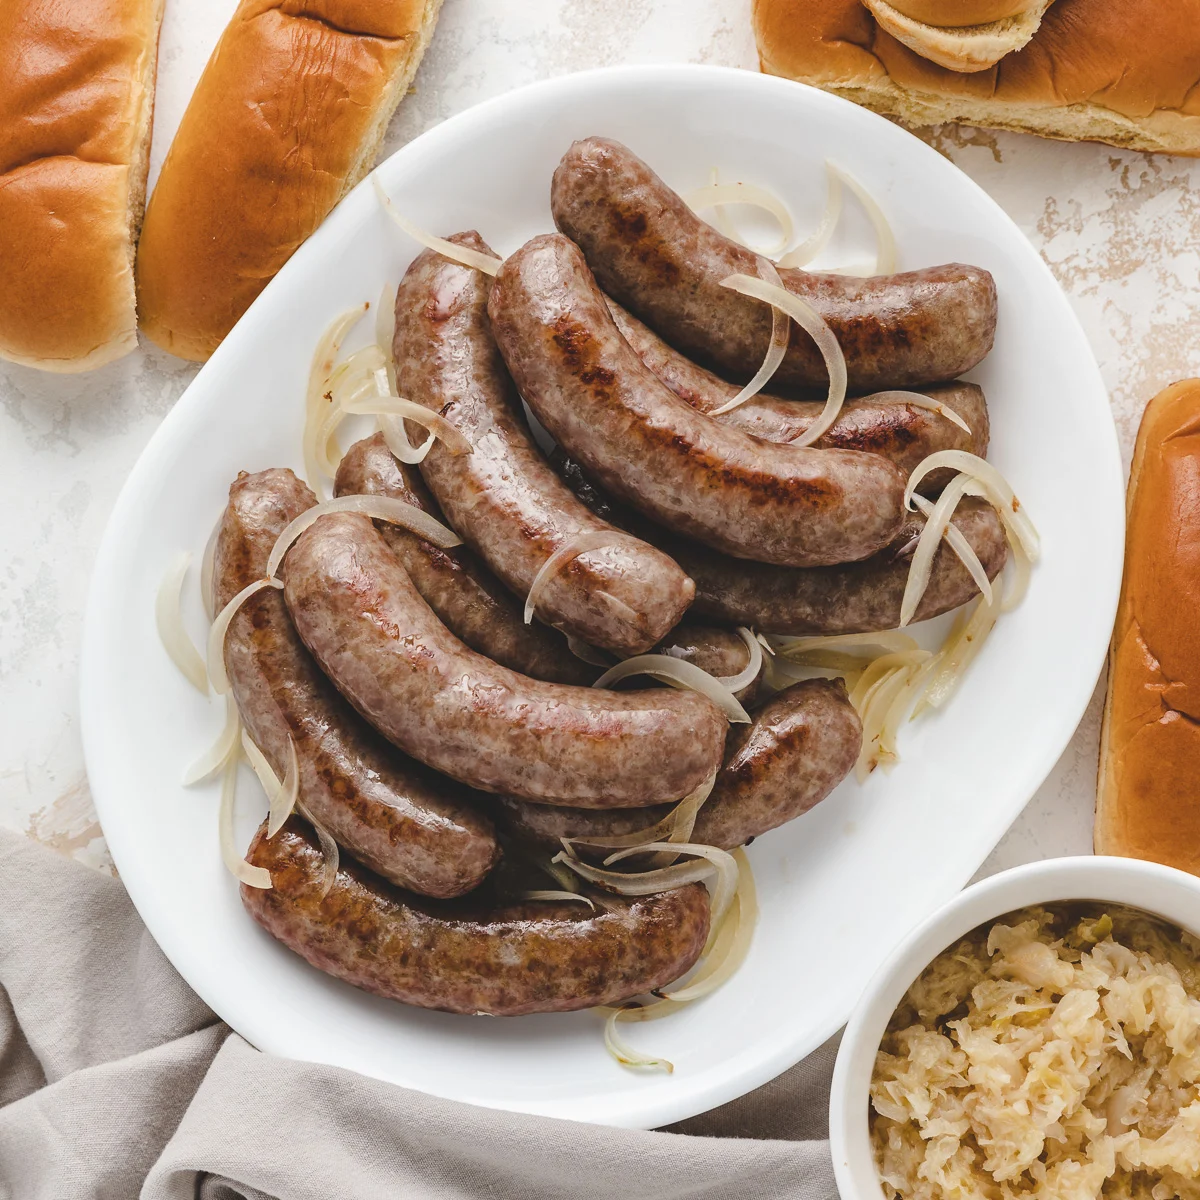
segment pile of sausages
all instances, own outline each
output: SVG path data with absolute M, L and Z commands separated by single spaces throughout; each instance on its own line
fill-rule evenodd
M 529 899 L 526 859 L 567 838 L 616 836 L 655 825 L 676 802 L 715 779 L 692 839 L 729 850 L 794 818 L 824 798 L 852 768 L 862 728 L 840 681 L 802 681 L 763 699 L 760 679 L 738 693 L 753 719 L 735 727 L 705 695 L 671 688 L 593 689 L 599 670 L 570 651 L 568 637 L 622 658 L 655 649 L 727 678 L 746 671 L 751 652 L 733 626 L 781 634 L 834 634 L 894 628 L 920 518 L 903 510 L 905 479 L 915 464 L 937 449 L 987 450 L 987 411 L 978 387 L 950 381 L 991 349 L 997 300 L 988 272 L 960 264 L 870 280 L 781 271 L 785 286 L 817 307 L 840 339 L 853 391 L 918 387 L 965 417 L 970 434 L 932 410 L 868 397 L 851 401 L 814 448 L 790 446 L 822 408 L 802 391 L 825 384 L 823 359 L 795 327 L 776 381 L 794 394 L 758 397 L 723 416 L 711 416 L 760 365 L 771 334 L 770 308 L 719 286 L 730 273 L 756 273 L 756 256 L 700 221 L 647 166 L 620 144 L 596 137 L 572 145 L 553 176 L 552 205 L 558 233 L 533 238 L 490 276 L 427 250 L 412 263 L 398 290 L 393 351 L 399 393 L 439 413 L 467 439 L 466 454 L 436 441 L 418 469 L 398 463 L 379 433 L 352 446 L 339 465 L 336 494 L 398 497 L 453 527 L 465 546 L 443 551 L 403 528 L 349 512 L 321 515 L 290 548 L 279 571 L 285 587 L 257 592 L 236 612 L 225 641 L 225 667 L 247 731 L 282 778 L 295 747 L 301 807 L 346 851 L 331 887 L 314 829 L 295 815 L 271 838 L 260 828 L 247 859 L 272 873 L 271 889 L 241 888 L 244 906 L 267 931 L 322 970 L 381 996 L 452 1012 L 508 1015 L 614 1004 L 667 985 L 694 965 L 709 935 L 709 895 L 701 883 L 635 899 L 593 891 L 592 903 Z M 278 534 L 317 499 L 288 469 L 238 475 L 218 534 L 212 583 L 218 608 L 264 573 Z M 992 509 L 968 499 L 954 519 L 993 578 L 1007 557 L 1003 533 Z M 950 610 L 977 594 L 969 573 L 943 544 L 918 619 Z M 583 537 L 588 545 L 547 579 L 527 625 L 521 608 L 544 564 Z M 551 458 L 541 452 L 522 411 L 522 397 L 559 447 Z M 476 232 L 449 240 L 490 254 Z

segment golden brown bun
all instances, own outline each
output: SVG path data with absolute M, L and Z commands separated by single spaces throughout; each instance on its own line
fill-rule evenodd
M 390 117 L 407 90 L 432 33 L 442 0 L 242 0 L 210 59 L 186 111 L 148 206 L 138 254 L 137 278 L 141 326 L 146 335 L 169 352 L 194 360 L 206 360 L 274 274 L 346 193 L 370 170 Z
M 1042 17 L 1053 0 L 1041 0 L 1026 10 L 983 23 L 949 26 L 939 23 L 932 24 L 916 19 L 884 0 L 863 0 L 881 29 L 928 61 L 953 71 L 970 73 L 986 69 L 1027 44 L 1040 27 Z
M 1020 15 L 1032 7 L 1031 0 L 894 0 L 892 7 L 904 15 L 923 24 L 946 28 L 988 24 Z
M 163 0 L 80 0 L 53 4 L 40 0 L 0 0 L 0 281 L 0 358 L 61 373 L 83 371 L 120 357 L 136 347 L 133 249 L 142 216 L 153 108 L 154 76 Z
M 1125 573 L 1112 645 L 1101 751 L 1094 841 L 1096 852 L 1152 860 L 1200 874 L 1200 623 L 1196 615 L 1200 591 L 1200 380 L 1194 379 L 1170 386 L 1147 405 L 1137 438 L 1128 491 Z
M 1200 0 L 1058 0 L 1047 12 L 1033 41 L 986 71 L 963 75 L 930 63 L 881 30 L 860 0 L 754 0 L 753 18 L 763 70 L 812 84 L 917 126 L 956 121 L 1069 139 L 1098 140 L 1129 148 L 1200 155 Z

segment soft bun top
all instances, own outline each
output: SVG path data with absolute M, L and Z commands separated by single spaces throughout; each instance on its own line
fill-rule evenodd
M 1034 0 L 889 0 L 893 8 L 909 18 L 933 26 L 950 28 L 985 24 L 1020 15 L 1036 6 Z

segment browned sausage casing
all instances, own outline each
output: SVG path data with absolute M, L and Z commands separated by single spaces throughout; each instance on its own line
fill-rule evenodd
M 602 288 L 680 350 L 733 378 L 750 378 L 762 363 L 770 340 L 772 311 L 766 304 L 719 286 L 730 274 L 758 275 L 757 256 L 701 220 L 649 167 L 624 146 L 609 139 L 594 137 L 573 143 L 554 174 L 550 199 L 556 226 L 581 246 Z M 831 326 L 845 356 L 851 390 L 871 391 L 953 379 L 983 360 L 993 343 L 997 308 L 995 284 L 989 271 L 955 263 L 923 270 L 866 279 L 781 268 L 784 287 L 813 306 Z M 779 386 L 815 387 L 827 384 L 826 368 L 813 340 L 793 324 L 787 353 L 775 378 Z
M 343 847 L 383 876 L 412 890 L 439 897 L 456 896 L 477 886 L 500 856 L 492 827 L 463 786 L 438 776 L 403 755 L 362 721 L 324 676 L 297 636 L 279 592 L 270 588 L 251 597 L 232 619 L 225 642 L 225 662 L 233 693 L 247 731 L 282 780 L 289 764 L 288 737 L 297 749 L 300 801 Z M 213 588 L 217 611 L 249 583 L 264 576 L 270 550 L 287 523 L 317 503 L 313 493 L 287 469 L 240 475 L 233 485 L 215 550 Z
M 595 912 L 579 902 L 524 902 L 494 907 L 475 900 L 424 902 L 343 861 L 329 894 L 322 897 L 323 856 L 307 826 L 293 818 L 269 841 L 260 827 L 247 858 L 272 874 L 272 889 L 241 887 L 243 905 L 264 929 L 320 970 L 374 994 L 421 1007 L 459 1013 L 504 1016 L 573 1010 L 617 1003 L 675 981 L 695 963 L 705 943 L 709 926 L 709 899 L 703 884 L 634 899 L 608 896 Z
M 970 434 L 934 411 L 912 404 L 869 397 L 847 400 L 833 426 L 814 444 L 815 448 L 853 450 L 877 454 L 891 461 L 907 477 L 928 455 L 947 449 L 958 449 L 986 457 L 990 434 L 989 416 L 983 392 L 976 384 L 959 382 L 921 387 L 921 393 L 943 404 L 966 421 Z M 649 370 L 682 399 L 700 411 L 710 414 L 730 401 L 740 389 L 675 351 L 641 322 L 610 299 L 609 304 L 616 325 Z M 787 443 L 801 437 L 822 413 L 824 401 L 786 399 L 763 392 L 714 419 L 768 441 Z M 926 476 L 919 489 L 930 495 L 943 487 L 954 472 L 939 471 Z
M 904 478 L 892 464 L 874 454 L 782 446 L 721 424 L 685 403 L 648 370 L 618 331 L 578 247 L 560 234 L 537 236 L 505 261 L 494 282 L 488 308 L 496 340 L 521 394 L 556 442 L 611 492 L 662 525 L 736 557 L 793 566 L 807 566 L 863 559 L 889 543 L 901 527 Z
M 463 433 L 473 450 L 457 456 L 437 441 L 419 469 L 453 528 L 523 603 L 539 570 L 554 553 L 587 532 L 611 531 L 614 543 L 589 550 L 570 561 L 550 579 L 537 602 L 537 615 L 546 624 L 625 657 L 646 650 L 676 624 L 695 594 L 690 579 L 660 551 L 614 530 L 582 507 L 550 470 L 526 426 L 519 401 L 493 341 L 486 311 L 491 280 L 485 275 L 426 250 L 410 265 L 397 292 L 394 354 L 400 394 L 436 411 Z M 449 239 L 485 253 L 491 253 L 478 234 L 470 232 Z
M 472 649 L 520 673 L 551 682 L 588 685 L 598 677 L 600 670 L 571 654 L 562 635 L 539 623 L 524 624 L 522 611 L 514 598 L 467 547 L 443 550 L 398 525 L 376 523 L 380 533 L 401 562 L 419 592 L 442 622 Z M 335 495 L 357 494 L 380 495 L 402 500 L 443 521 L 444 516 L 428 492 L 416 468 L 396 461 L 381 432 L 353 444 L 340 462 L 335 483 Z
M 710 701 L 696 693 L 667 689 L 622 693 L 541 682 L 516 673 L 473 652 L 438 621 L 368 518 L 354 514 L 327 514 L 302 534 L 284 560 L 285 599 L 301 638 L 339 689 L 376 728 L 408 753 L 449 776 L 478 789 L 589 807 L 643 806 L 686 795 L 715 772 L 721 762 L 726 720 Z
M 554 456 L 555 467 L 581 500 L 614 524 L 625 525 L 659 541 L 695 578 L 697 589 L 695 611 L 727 623 L 745 625 L 762 632 L 789 635 L 839 635 L 896 629 L 912 554 L 925 517 L 910 513 L 893 545 L 862 562 L 806 569 L 770 566 L 726 557 L 696 543 L 661 532 L 629 510 L 615 504 L 587 478 L 576 463 L 560 454 Z M 973 579 L 952 550 L 943 543 L 936 552 L 929 582 L 913 620 L 928 620 L 965 604 L 979 594 Z M 991 580 L 996 578 L 1008 559 L 1008 545 L 998 515 L 983 501 L 968 497 L 960 501 L 952 520 L 971 544 Z
M 817 679 L 790 685 L 762 706 L 751 725 L 732 727 L 727 746 L 726 758 L 711 795 L 701 809 L 690 840 L 727 849 L 734 848 L 805 813 L 826 797 L 851 770 L 861 749 L 862 726 L 840 680 Z M 549 806 L 505 797 L 500 802 L 512 833 L 547 847 L 557 847 L 561 838 L 618 836 L 652 826 L 666 816 L 671 806 L 602 812 Z

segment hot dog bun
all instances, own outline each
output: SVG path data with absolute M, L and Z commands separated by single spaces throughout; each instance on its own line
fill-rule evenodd
M 1152 860 L 1200 874 L 1200 628 L 1195 617 L 1195 597 L 1200 591 L 1200 380 L 1194 379 L 1168 387 L 1147 405 L 1137 439 L 1128 492 L 1128 520 L 1125 573 L 1110 656 L 1108 689 L 1103 728 L 1094 837 L 1096 852 Z
M 1075 140 L 1095 140 L 1133 149 L 1200 155 L 1200 0 L 1123 0 L 1058 0 L 1049 8 L 1030 43 L 987 70 L 965 75 L 928 61 L 884 31 L 860 0 L 754 0 L 753 19 L 763 70 L 818 86 L 915 126 L 957 121 Z M 915 11 L 919 0 L 900 0 Z
M 407 90 L 431 36 L 442 0 L 242 0 L 212 55 L 186 111 L 149 204 L 138 254 L 137 279 L 142 329 L 159 346 L 186 359 L 206 360 L 270 279 L 341 198 L 370 170 L 389 120 Z
M 1039 27 L 1043 15 L 1053 0 L 1018 0 L 1014 3 L 976 4 L 945 2 L 940 5 L 910 0 L 894 6 L 885 0 L 863 0 L 881 28 L 922 57 L 949 70 L 969 73 L 985 69 L 1027 44 Z M 932 20 L 914 16 L 907 8 L 925 12 L 933 8 Z
M 0 261 L 4 267 L 0 296 L 0 358 L 52 371 L 77 373 L 120 357 L 136 347 L 133 250 L 143 208 L 153 105 L 155 64 L 163 0 L 78 0 L 68 5 L 25 0 L 6 0 L 0 7 Z

